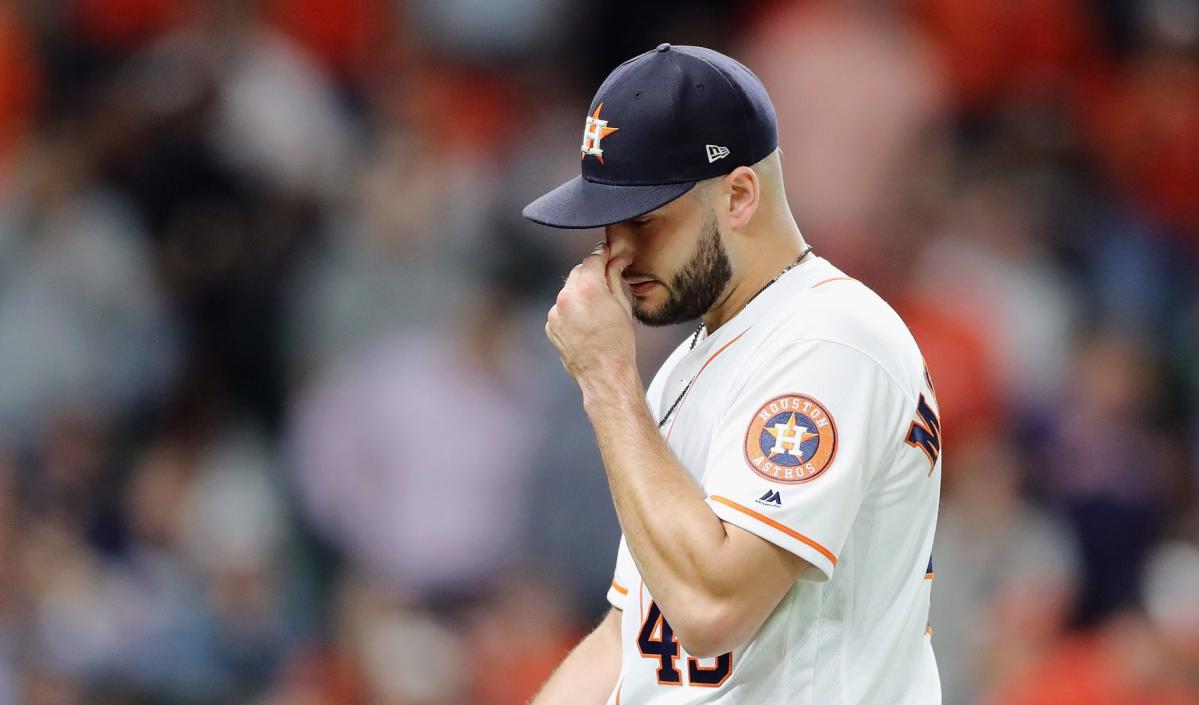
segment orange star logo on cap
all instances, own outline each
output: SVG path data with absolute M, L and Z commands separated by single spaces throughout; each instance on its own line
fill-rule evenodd
M 581 159 L 589 155 L 595 156 L 599 160 L 600 164 L 604 164 L 601 140 L 620 128 L 609 127 L 607 121 L 599 117 L 604 103 L 600 102 L 597 106 L 593 114 L 589 115 L 586 119 L 581 148 Z

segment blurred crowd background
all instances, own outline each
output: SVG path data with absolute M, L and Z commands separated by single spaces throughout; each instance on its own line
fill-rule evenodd
M 598 234 L 548 231 L 520 221 L 521 205 L 577 172 L 582 123 L 594 89 L 614 65 L 663 41 L 708 45 L 736 56 L 761 76 L 777 105 L 790 203 L 815 251 L 876 289 L 904 315 L 926 355 L 942 403 L 946 448 L 931 620 L 947 705 L 1192 705 L 1199 696 L 1199 0 L 835 0 L 667 3 L 615 0 L 0 0 L 0 704 L 521 705 L 603 611 L 619 533 L 586 416 L 541 327 L 563 275 L 593 246 Z M 645 380 L 685 332 L 676 328 L 638 331 Z

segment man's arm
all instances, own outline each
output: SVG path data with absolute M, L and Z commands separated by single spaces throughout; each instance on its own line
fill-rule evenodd
M 638 570 L 684 648 L 694 656 L 714 656 L 747 642 L 809 564 L 805 560 L 747 531 L 723 522 L 706 504 L 704 494 L 666 445 L 649 413 L 635 362 L 635 346 L 630 305 L 620 288 L 620 272 L 628 261 L 608 260 L 606 249 L 590 256 L 573 270 L 548 317 L 546 332 L 559 352 L 565 367 L 579 384 L 607 473 L 618 517 Z
M 530 705 L 603 705 L 615 687 L 621 666 L 620 626 L 621 610 L 612 608 L 598 626 L 574 648 L 545 684 Z
M 632 555 L 648 587 L 687 652 L 700 657 L 719 655 L 748 641 L 808 566 L 805 560 L 745 530 L 722 521 L 705 502 L 705 496 L 662 439 L 640 395 L 633 391 L 639 382 L 619 383 L 611 376 L 609 383 L 584 390 L 584 404 L 594 428 L 618 515 Z

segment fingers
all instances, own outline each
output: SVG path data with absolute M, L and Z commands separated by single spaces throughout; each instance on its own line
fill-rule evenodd
M 632 306 L 623 291 L 621 277 L 623 272 L 631 263 L 631 258 L 626 254 L 609 258 L 609 247 L 604 243 L 600 243 L 593 252 L 572 269 L 565 282 L 562 292 L 577 291 L 585 297 L 590 297 L 597 291 L 602 291 L 601 287 L 606 287 L 609 293 L 618 298 L 626 308 Z
M 623 298 L 622 282 L 621 277 L 624 269 L 631 265 L 631 260 L 626 254 L 609 259 L 605 266 L 605 272 L 608 288 L 613 294 Z
M 594 252 L 583 260 L 580 266 L 580 276 L 584 276 L 598 282 L 604 280 L 604 266 L 607 261 L 607 254 L 608 250 L 606 245 L 603 245 Z
M 582 262 L 574 267 L 565 280 L 563 290 L 571 289 L 583 286 L 587 289 L 591 289 L 590 284 L 601 285 L 606 284 L 607 276 L 606 267 L 610 262 L 608 258 L 608 248 L 606 244 L 601 242 L 596 247 L 591 254 L 584 258 Z M 617 271 L 617 288 L 607 287 L 614 292 L 619 292 L 619 271 Z
M 546 336 L 555 347 L 561 350 L 560 339 L 557 330 L 560 316 L 557 303 L 549 311 L 547 315 L 547 320 L 544 328 Z

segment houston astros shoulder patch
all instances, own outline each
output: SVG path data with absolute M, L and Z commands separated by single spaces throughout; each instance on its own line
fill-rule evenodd
M 788 394 L 771 399 L 760 407 L 749 422 L 744 443 L 745 458 L 751 469 L 768 480 L 785 483 L 801 483 L 815 479 L 831 465 L 837 450 L 837 431 L 833 419 L 824 406 L 811 397 L 797 394 Z

